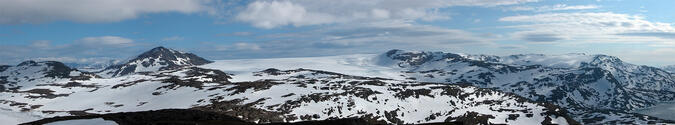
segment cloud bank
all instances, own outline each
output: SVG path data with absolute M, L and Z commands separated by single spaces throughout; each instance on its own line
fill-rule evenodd
M 53 21 L 71 21 L 88 23 L 109 22 L 114 22 L 136 18 L 143 14 L 172 12 L 185 13 L 193 13 L 205 11 L 212 11 L 209 6 L 206 6 L 207 0 L 0 0 L 0 7 L 2 11 L 0 13 L 0 24 L 43 23 Z

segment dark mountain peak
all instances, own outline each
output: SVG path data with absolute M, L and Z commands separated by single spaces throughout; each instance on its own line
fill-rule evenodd
M 620 58 L 612 56 L 605 55 L 599 54 L 597 55 L 595 55 L 590 63 L 592 64 L 599 65 L 615 65 L 622 64 L 623 62 Z
M 147 53 L 157 53 L 168 52 L 172 52 L 177 51 L 172 49 L 171 49 L 163 47 L 164 46 L 158 46 L 160 47 L 156 47 L 146 52 Z
M 403 50 L 397 49 L 393 49 L 388 51 L 387 50 L 386 55 L 390 57 L 391 56 L 397 53 L 402 52 L 403 52 Z
M 152 58 L 158 58 L 161 56 L 174 57 L 172 56 L 183 54 L 190 54 L 188 53 L 184 53 L 176 50 L 170 49 L 165 48 L 161 46 L 154 48 L 141 54 L 134 59 Z M 134 61 L 133 59 L 132 61 Z
M 17 66 L 36 66 L 37 64 L 37 62 L 32 60 L 27 60 L 29 61 L 25 61 L 18 64 Z
M 394 49 L 385 53 L 384 56 L 394 61 L 401 67 L 412 66 L 420 65 L 427 62 L 436 60 L 449 59 L 462 59 L 464 58 L 460 55 L 452 53 L 439 52 L 427 51 L 407 51 L 398 49 Z M 384 62 L 380 62 L 380 64 L 389 64 L 391 63 Z
M 207 64 L 212 62 L 196 55 L 191 53 L 182 52 L 160 46 L 154 48 L 139 55 L 135 58 L 124 64 L 111 66 L 105 69 L 114 71 L 109 71 L 106 73 L 114 77 L 115 76 L 120 76 L 130 74 L 136 72 L 149 72 L 161 70 L 174 69 L 182 67 L 200 65 Z
M 152 49 L 151 50 L 151 51 L 162 50 L 170 50 L 162 46 L 157 46 L 159 47 L 156 47 Z
M 56 61 L 42 61 L 38 62 L 31 60 L 27 60 L 29 61 L 25 61 L 18 64 L 17 66 L 48 66 L 52 69 L 66 69 L 70 70 L 71 68 L 65 65 L 64 63 Z
M 53 68 L 66 69 L 71 69 L 71 68 L 64 64 L 64 63 L 56 61 L 42 61 L 44 62 L 40 62 L 38 63 L 43 63 Z
M 599 54 L 597 55 L 596 56 L 595 54 L 594 59 L 606 60 L 619 61 L 621 60 L 617 57 L 607 55 Z
M 75 69 L 69 67 L 64 64 L 64 63 L 56 61 L 41 61 L 39 62 L 31 60 L 26 61 L 22 62 L 16 66 L 19 67 L 23 67 L 15 70 L 19 70 L 20 73 L 21 71 L 20 70 L 25 70 L 33 68 L 37 68 L 42 69 L 39 71 L 45 73 L 45 77 L 61 78 L 65 78 L 69 77 L 70 72 L 75 71 Z M 2 72 L 13 66 L 0 66 L 0 72 Z
M 129 61 L 129 63 L 140 62 L 138 61 L 145 62 L 149 61 L 153 62 L 155 62 L 151 60 L 163 61 L 169 63 L 173 63 L 176 65 L 199 65 L 206 64 L 212 62 L 212 61 L 207 60 L 191 53 L 181 52 L 176 50 L 170 49 L 160 46 L 155 48 L 154 48 L 141 54 L 135 58 Z
M 63 63 L 55 61 L 45 61 L 43 62 L 39 62 L 45 64 L 51 68 L 47 73 L 46 71 L 46 77 L 52 77 L 57 78 L 55 77 L 61 78 L 65 78 L 69 77 L 70 73 L 71 72 L 75 70 L 67 66 Z

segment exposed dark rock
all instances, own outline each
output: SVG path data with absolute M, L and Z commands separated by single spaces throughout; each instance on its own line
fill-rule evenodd
M 60 86 L 62 88 L 71 88 L 75 87 L 90 88 L 95 88 L 99 87 L 99 86 L 91 84 L 92 85 L 87 85 L 77 82 L 69 82 L 65 84 L 39 84 L 36 86 Z
M 5 65 L 0 65 L 0 72 L 4 72 L 6 70 L 10 67 L 11 67 L 13 66 Z
M 453 118 L 448 118 L 444 121 L 449 122 L 461 121 L 463 123 L 461 124 L 472 125 L 476 125 L 478 124 L 487 125 L 489 124 L 488 120 L 491 118 L 494 118 L 494 116 L 490 115 L 484 115 L 474 112 L 467 112 L 467 113 L 459 117 Z
M 29 95 L 25 96 L 28 98 L 45 98 L 52 99 L 58 97 L 67 96 L 70 94 L 56 94 L 52 93 L 55 91 L 48 89 L 30 89 L 32 90 L 21 91 L 24 93 L 28 93 L 39 94 L 39 96 Z
M 258 91 L 268 89 L 274 85 L 279 84 L 283 84 L 281 83 L 274 82 L 267 80 L 261 80 L 257 81 L 247 82 L 243 82 L 231 83 L 237 86 L 226 89 L 226 91 L 234 91 L 229 94 L 232 95 L 242 93 L 246 91 L 248 89 L 253 89 L 253 91 Z
M 39 64 L 37 62 L 32 60 L 27 60 L 29 61 L 25 61 L 18 64 L 17 66 L 36 66 Z
M 45 77 L 62 78 L 67 78 L 70 76 L 70 72 L 74 70 L 70 68 L 64 64 L 60 62 L 52 61 L 45 61 L 47 62 L 43 62 L 48 66 L 52 68 L 51 69 L 47 71 Z

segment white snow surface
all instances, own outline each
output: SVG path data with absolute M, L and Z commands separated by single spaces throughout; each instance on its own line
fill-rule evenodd
M 328 57 L 310 57 L 288 58 L 260 59 L 248 59 L 226 60 L 217 60 L 213 63 L 200 66 L 199 67 L 211 69 L 216 69 L 224 71 L 224 72 L 234 74 L 232 81 L 250 81 L 259 79 L 261 78 L 250 75 L 253 72 L 264 70 L 270 68 L 274 68 L 282 70 L 286 70 L 302 68 L 335 72 L 351 75 L 397 79 L 403 79 L 405 78 L 400 76 L 401 70 L 395 67 L 384 66 L 376 64 L 378 54 L 357 54 L 355 55 L 327 56 Z
M 29 105 L 45 105 L 38 109 L 44 111 L 79 111 L 91 108 L 90 113 L 103 113 L 150 110 L 170 108 L 187 108 L 206 105 L 201 99 L 210 99 L 212 95 L 228 95 L 222 100 L 247 98 L 242 103 L 251 103 L 259 99 L 265 99 L 263 103 L 255 104 L 261 109 L 314 93 L 334 93 L 345 92 L 342 90 L 317 90 L 312 86 L 323 87 L 319 85 L 309 85 L 305 88 L 290 84 L 275 85 L 263 91 L 248 89 L 242 93 L 236 94 L 220 91 L 210 91 L 189 87 L 154 90 L 166 84 L 159 81 L 143 81 L 128 87 L 111 88 L 121 83 L 146 79 L 159 79 L 152 76 L 136 74 L 111 78 L 94 78 L 90 80 L 77 81 L 85 85 L 92 85 L 100 87 L 95 89 L 78 87 L 72 88 L 65 88 L 49 86 L 38 86 L 38 84 L 51 83 L 64 84 L 70 80 L 64 79 L 42 78 L 41 68 L 27 67 L 12 67 L 6 71 L 21 71 L 26 73 L 15 74 L 0 71 L 0 75 L 12 75 L 22 81 L 20 91 L 36 89 L 51 89 L 56 94 L 69 94 L 69 96 L 50 99 L 36 99 L 24 98 L 27 94 L 0 94 L 0 103 L 4 100 L 29 103 Z M 495 65 L 491 67 L 477 67 L 465 62 L 445 62 L 445 60 L 428 62 L 423 65 L 412 67 L 399 67 L 396 61 L 376 54 L 357 54 L 352 55 L 317 57 L 258 59 L 216 60 L 215 62 L 197 67 L 208 69 L 216 69 L 232 75 L 232 82 L 254 81 L 262 79 L 287 79 L 291 76 L 303 75 L 312 78 L 326 78 L 331 76 L 304 71 L 283 75 L 254 75 L 260 71 L 271 68 L 282 70 L 307 69 L 328 71 L 356 76 L 379 77 L 393 79 L 388 82 L 404 81 L 414 77 L 417 81 L 432 82 L 458 82 L 451 80 L 465 79 L 477 81 L 483 80 L 476 77 L 461 78 L 465 76 L 478 76 L 482 73 L 493 72 L 488 68 L 499 69 L 505 65 Z M 456 113 L 447 116 L 459 116 L 468 111 L 490 114 L 495 114 L 497 118 L 489 120 L 493 123 L 505 123 L 509 112 L 493 112 L 485 109 L 510 107 L 482 105 L 475 106 L 455 105 L 456 109 L 441 109 L 437 107 L 448 107 L 449 103 L 459 101 L 456 97 L 440 96 L 438 90 L 431 91 L 436 98 L 425 97 L 398 99 L 385 86 L 367 86 L 371 89 L 385 93 L 376 95 L 376 101 L 381 101 L 386 104 L 376 103 L 372 100 L 359 98 L 335 98 L 340 102 L 355 102 L 354 110 L 342 109 L 342 113 L 326 114 L 315 114 L 320 111 L 325 113 L 328 108 L 347 107 L 343 104 L 327 101 L 306 103 L 292 110 L 292 114 L 305 115 L 318 115 L 322 118 L 355 116 L 358 112 L 381 114 L 385 111 L 391 111 L 401 107 L 417 107 L 413 109 L 403 109 L 406 115 L 399 117 L 409 123 L 439 122 L 445 118 L 439 118 L 428 121 L 422 121 L 431 112 L 452 110 Z M 481 87 L 517 86 L 522 81 L 532 83 L 537 79 L 549 78 L 559 74 L 589 74 L 592 72 L 583 72 L 576 69 L 584 63 L 596 63 L 601 68 L 607 70 L 613 75 L 619 76 L 637 72 L 645 72 L 637 65 L 618 63 L 599 63 L 605 61 L 612 61 L 613 58 L 595 58 L 600 55 L 572 54 L 554 55 L 526 54 L 507 56 L 461 55 L 469 59 L 511 65 L 541 65 L 549 68 L 538 70 L 525 70 L 506 74 L 494 73 L 492 80 L 501 82 L 494 84 L 487 84 Z M 600 79 L 589 85 L 580 86 L 587 88 L 593 88 L 596 96 L 587 99 L 582 97 L 579 91 L 567 93 L 575 101 L 586 101 L 581 105 L 586 107 L 604 106 L 597 101 L 589 101 L 612 98 L 608 93 L 613 92 L 616 86 L 606 79 Z M 668 90 L 674 87 L 655 83 L 636 85 L 648 79 L 643 76 L 626 76 L 625 78 L 617 77 L 617 81 L 624 83 L 627 88 L 641 87 Z M 556 86 L 540 86 L 531 92 L 549 97 Z M 543 120 L 542 116 L 537 115 L 531 119 L 519 119 L 507 122 L 511 124 L 525 124 Z M 509 99 L 497 94 L 479 97 L 475 96 L 468 97 L 479 100 L 504 99 L 507 103 Z M 154 73 L 185 77 L 185 71 L 160 71 Z M 523 104 L 537 114 L 543 109 L 531 103 Z M 41 117 L 69 115 L 63 112 L 57 112 L 53 114 L 37 114 Z M 145 67 L 136 71 L 156 71 L 161 65 L 152 65 L 157 67 Z M 4 104 L 0 108 L 10 109 L 15 113 L 21 109 Z M 564 117 L 551 118 L 557 123 L 566 124 Z M 531 94 L 529 91 L 510 91 L 521 96 Z M 463 88 L 464 93 L 473 93 L 476 88 Z M 563 80 L 554 79 L 550 84 L 561 85 Z M 196 81 L 211 81 L 212 79 L 198 77 Z M 327 80 L 334 82 L 346 79 L 337 78 Z M 20 121 L 29 121 L 29 118 L 18 117 Z M 643 106 L 641 104 L 631 103 L 631 107 Z M 295 95 L 281 98 L 288 93 L 294 93 Z M 612 117 L 604 120 L 609 121 L 620 118 Z M 423 58 L 416 57 L 411 61 L 419 61 Z M 207 88 L 216 86 L 207 82 Z M 79 72 L 71 72 L 70 75 L 79 75 Z M 149 94 L 160 91 L 160 95 Z M 563 106 L 568 103 L 560 102 Z M 418 86 L 422 88 L 432 86 Z M 28 78 L 40 78 L 33 80 Z M 391 100 L 385 103 L 385 99 Z M 432 73 L 421 73 L 428 71 Z
M 326 101 L 318 101 L 303 102 L 297 107 L 290 109 L 290 113 L 298 116 L 309 115 L 319 115 L 319 120 L 334 117 L 345 118 L 362 116 L 366 113 L 384 116 L 386 112 L 395 112 L 404 123 L 418 123 L 441 122 L 447 117 L 456 117 L 464 115 L 468 112 L 476 112 L 480 114 L 488 114 L 496 117 L 489 122 L 496 123 L 539 123 L 549 116 L 540 115 L 546 108 L 536 103 L 515 101 L 517 97 L 498 92 L 486 94 L 478 91 L 476 87 L 461 87 L 461 93 L 467 94 L 466 98 L 444 95 L 440 89 L 431 88 L 445 85 L 435 84 L 405 87 L 392 85 L 405 83 L 400 75 L 400 69 L 378 65 L 374 64 L 376 55 L 348 55 L 342 56 L 298 58 L 236 60 L 220 60 L 208 65 L 198 66 L 202 68 L 215 69 L 234 74 L 232 82 L 247 81 L 253 81 L 263 79 L 274 79 L 283 84 L 274 85 L 264 89 L 246 89 L 242 92 L 237 93 L 227 89 L 236 85 L 221 85 L 212 82 L 211 78 L 185 75 L 192 68 L 186 68 L 175 70 L 159 71 L 148 74 L 135 74 L 110 78 L 92 78 L 88 80 L 78 80 L 43 77 L 38 69 L 24 68 L 27 73 L 17 74 L 20 82 L 22 86 L 18 91 L 21 93 L 0 93 L 0 108 L 7 109 L 17 113 L 26 108 L 39 107 L 29 111 L 40 117 L 47 117 L 71 115 L 66 111 L 83 111 L 89 113 L 107 113 L 141 111 L 174 108 L 188 108 L 211 104 L 207 100 L 215 99 L 218 95 L 223 97 L 220 101 L 243 99 L 239 104 L 247 104 L 254 103 L 253 107 L 271 111 L 282 110 L 281 104 L 314 94 L 341 94 L 349 91 L 338 89 L 322 89 L 326 87 L 340 86 L 349 88 L 354 86 L 367 88 L 374 91 L 381 92 L 365 97 L 355 97 L 355 95 L 332 97 Z M 384 80 L 384 85 L 355 85 L 343 83 L 367 81 L 362 79 L 343 78 L 339 75 L 318 73 L 313 70 L 323 70 L 357 76 L 371 76 L 389 78 L 397 78 L 393 80 Z M 193 79 L 204 82 L 204 89 L 192 87 L 165 87 L 173 83 L 165 83 L 160 80 L 169 78 L 174 75 L 182 79 Z M 406 90 L 431 89 L 430 96 L 423 95 L 404 98 L 393 96 L 399 92 L 390 89 L 397 88 Z M 290 70 L 302 68 L 311 70 L 301 70 L 282 75 L 254 74 L 269 68 L 275 68 L 283 70 Z M 296 78 L 301 75 L 306 78 L 317 79 L 327 83 L 309 84 L 302 88 L 293 81 L 308 80 Z M 29 98 L 29 96 L 44 96 L 49 94 L 30 93 L 22 93 L 28 91 L 48 89 L 54 95 L 67 94 L 67 96 Z M 7 117 L 19 123 L 35 120 L 34 117 Z M 550 116 L 554 123 L 567 124 L 566 119 L 556 116 Z M 65 124 L 89 123 L 97 119 L 79 121 L 75 120 L 65 121 Z M 64 87 L 68 82 L 76 82 L 86 86 Z M 513 120 L 507 120 L 509 114 L 518 114 L 520 118 Z M 474 102 L 490 102 L 492 101 L 504 101 L 500 104 L 482 104 Z M 438 118 L 428 118 L 429 114 L 439 113 Z M 520 109 L 515 111 L 495 111 L 498 109 Z M 77 71 L 73 71 L 68 75 L 82 75 Z M 327 111 L 336 109 L 341 112 L 327 113 Z M 536 114 L 530 118 L 523 117 L 527 114 Z M 381 116 L 379 120 L 392 122 Z M 301 119 L 295 119 L 287 122 L 297 122 Z M 204 74 L 216 74 L 212 71 Z M 41 113 L 41 111 L 46 111 L 54 113 Z M 0 113 L 7 116 L 12 113 Z M 295 95 L 282 97 L 291 93 Z M 519 112 L 522 108 L 527 112 Z M 263 99 L 260 103 L 255 101 Z M 12 104 L 26 103 L 21 105 Z
M 661 68 L 669 72 L 674 73 L 675 73 L 675 65 L 670 65 L 666 66 L 664 66 Z

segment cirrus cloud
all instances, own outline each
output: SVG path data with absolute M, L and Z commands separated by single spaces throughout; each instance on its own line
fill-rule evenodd
M 600 8 L 600 6 L 594 5 L 575 5 L 559 4 L 555 4 L 557 5 L 545 6 L 534 7 L 528 6 L 520 6 L 512 7 L 505 10 L 518 11 L 533 11 L 540 12 L 557 11 L 576 10 L 580 10 L 595 9 Z

